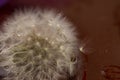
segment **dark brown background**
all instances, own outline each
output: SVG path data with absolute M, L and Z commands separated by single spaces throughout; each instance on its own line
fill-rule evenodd
M 9 0 L 10 2 L 0 8 L 0 24 L 3 21 L 10 15 L 14 12 L 14 9 L 17 9 L 25 7 L 34 7 L 38 6 L 42 8 L 54 8 L 61 11 L 67 16 L 69 20 L 73 22 L 77 29 L 79 33 L 79 37 L 83 43 L 84 47 L 84 53 L 87 54 L 88 54 L 87 75 L 87 80 L 105 80 L 101 75 L 101 71 L 103 67 L 103 66 L 110 65 L 120 65 L 120 0 Z

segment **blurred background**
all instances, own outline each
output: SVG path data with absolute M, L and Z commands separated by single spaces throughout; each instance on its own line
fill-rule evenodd
M 76 29 L 78 32 L 80 41 L 83 46 L 82 52 L 86 57 L 87 64 L 86 65 L 86 80 L 120 80 L 120 67 L 118 67 L 120 64 L 120 0 L 0 0 L 0 24 L 2 24 L 2 22 L 6 20 L 6 18 L 10 16 L 15 10 L 20 9 L 32 7 L 35 8 L 35 7 L 39 7 L 42 9 L 55 9 L 62 12 L 76 27 Z M 118 76 L 114 78 L 116 79 L 105 79 L 107 78 L 102 75 L 105 75 L 104 71 L 108 70 L 106 71 L 112 73 L 108 75 L 113 75 Z M 111 67 L 110 65 L 116 65 Z M 2 28 L 2 26 L 0 26 L 1 30 Z M 117 70 L 116 70 L 116 66 L 117 66 Z M 114 68 L 116 71 L 114 72 Z M 103 67 L 108 66 L 105 68 Z M 113 71 L 110 70 L 112 69 Z

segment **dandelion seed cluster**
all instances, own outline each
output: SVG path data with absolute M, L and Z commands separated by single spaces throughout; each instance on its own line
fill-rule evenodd
M 78 39 L 76 38 L 76 34 L 74 30 L 73 25 L 64 18 L 60 13 L 56 13 L 55 11 L 49 10 L 40 11 L 39 9 L 35 10 L 26 10 L 18 12 L 17 12 L 11 17 L 6 21 L 3 23 L 4 31 L 0 33 L 0 66 L 4 68 L 5 69 L 7 73 L 5 78 L 3 79 L 6 80 L 69 80 L 69 77 L 74 76 L 76 73 L 78 69 L 78 64 L 82 66 L 82 60 L 80 57 L 78 60 L 79 50 Z M 82 70 L 78 70 L 81 71 L 82 73 Z

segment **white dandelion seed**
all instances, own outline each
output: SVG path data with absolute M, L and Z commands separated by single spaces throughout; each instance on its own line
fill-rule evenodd
M 4 79 L 7 80 L 61 80 L 59 79 L 67 80 L 71 77 L 77 74 L 77 70 L 82 73 L 83 72 L 83 68 L 79 69 L 79 67 L 82 67 L 82 58 L 78 58 L 79 52 L 78 41 L 75 30 L 72 24 L 68 21 L 61 15 L 60 14 L 55 12 L 56 11 L 48 10 L 42 11 L 38 9 L 39 10 L 31 10 L 21 11 L 14 14 L 14 16 L 13 16 L 3 23 L 4 30 L 3 34 L 1 31 L 0 38 L 0 58 L 3 57 L 0 60 L 0 66 L 6 69 L 7 75 Z M 82 80 L 82 75 L 80 79 L 78 80 Z M 4 67 L 7 66 L 7 68 Z M 58 29 L 59 26 L 59 31 Z

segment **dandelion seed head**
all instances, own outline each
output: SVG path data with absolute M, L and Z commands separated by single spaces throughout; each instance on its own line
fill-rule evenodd
M 77 69 L 78 64 L 82 66 L 82 60 L 77 58 L 78 56 L 75 54 L 79 54 L 78 39 L 77 39 L 75 30 L 73 25 L 68 21 L 64 18 L 62 18 L 62 15 L 55 13 L 57 12 L 47 10 L 42 12 L 43 11 L 37 10 L 28 10 L 22 11 L 15 13 L 15 15 L 3 23 L 3 25 L 5 32 L 0 35 L 0 51 L 1 49 L 0 55 L 2 55 L 4 59 L 0 62 L 0 66 L 4 66 L 6 65 L 10 66 L 5 70 L 7 71 L 7 75 L 4 80 L 58 80 L 62 79 L 67 80 L 70 79 L 68 78 L 75 75 L 77 71 L 76 69 Z M 20 38 L 16 38 L 14 35 L 18 36 Z

